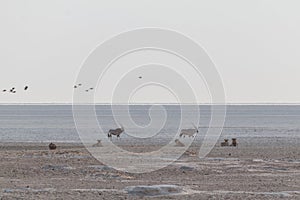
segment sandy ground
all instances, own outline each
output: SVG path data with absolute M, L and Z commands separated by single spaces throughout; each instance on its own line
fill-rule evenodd
M 221 147 L 217 145 L 205 159 L 199 159 L 195 154 L 196 148 L 192 147 L 177 161 L 169 166 L 154 172 L 141 174 L 134 174 L 118 171 L 104 165 L 94 158 L 80 144 L 57 144 L 58 149 L 53 151 L 48 150 L 47 144 L 40 143 L 36 144 L 30 143 L 0 143 L 0 199 L 119 199 L 238 199 L 300 199 L 300 142 L 296 140 L 292 143 L 280 141 L 274 139 L 269 142 L 255 144 L 239 143 L 239 147 Z M 131 192 L 129 185 L 134 187 L 141 185 L 151 186 L 155 189 L 139 193 Z M 178 189 L 167 189 L 167 193 L 160 194 L 158 185 L 169 185 Z

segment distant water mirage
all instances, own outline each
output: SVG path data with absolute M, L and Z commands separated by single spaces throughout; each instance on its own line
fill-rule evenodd
M 221 79 L 213 63 L 207 54 L 199 45 L 189 38 L 174 31 L 156 28 L 143 28 L 122 33 L 111 38 L 100 45 L 90 54 L 82 66 L 76 82 L 89 85 L 95 89 L 88 93 L 84 93 L 74 89 L 73 100 L 73 114 L 77 130 L 81 140 L 94 157 L 103 163 L 116 169 L 134 173 L 141 173 L 153 171 L 167 166 L 179 158 L 189 147 L 195 138 L 193 134 L 181 141 L 184 144 L 179 147 L 175 145 L 175 141 L 180 137 L 181 130 L 198 130 L 201 111 L 198 105 L 180 106 L 180 112 L 170 114 L 163 105 L 151 105 L 148 111 L 149 119 L 146 123 L 137 123 L 131 115 L 131 109 L 132 97 L 138 92 L 150 86 L 162 89 L 171 95 L 179 105 L 191 102 L 195 103 L 200 101 L 195 93 L 199 82 L 204 81 L 211 97 L 211 117 L 208 129 L 199 150 L 199 157 L 205 157 L 216 143 L 221 133 L 224 124 L 226 111 L 225 106 L 225 95 Z M 136 61 L 129 67 L 125 69 L 127 63 L 115 70 L 113 65 L 125 57 L 141 51 L 145 52 L 154 51 L 170 55 L 185 62 L 192 71 L 185 75 L 163 61 L 152 60 L 142 60 Z M 157 149 L 147 152 L 131 152 L 118 145 L 122 143 L 122 134 L 129 136 L 134 140 L 141 141 L 157 137 L 167 127 L 173 127 L 170 139 Z M 95 99 L 97 94 L 106 95 L 111 103 L 111 108 L 115 125 L 108 130 L 102 126 L 101 119 L 97 118 L 95 107 Z M 102 143 L 101 147 L 92 146 L 99 139 Z M 196 74 L 198 81 L 191 81 Z M 105 80 L 113 80 L 113 82 L 105 84 Z M 124 118 L 124 109 L 127 116 Z M 122 102 L 122 109 L 119 108 Z M 107 94 L 107 90 L 112 91 Z

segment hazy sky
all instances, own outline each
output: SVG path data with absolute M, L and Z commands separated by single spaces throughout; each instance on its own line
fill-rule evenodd
M 192 38 L 204 47 L 216 65 L 223 80 L 226 93 L 226 101 L 230 103 L 300 103 L 300 97 L 300 1 L 296 0 L 205 0 L 184 1 L 166 0 L 161 1 L 149 0 L 114 1 L 58 0 L 45 1 L 37 0 L 0 0 L 0 90 L 14 86 L 18 88 L 28 84 L 31 88 L 27 93 L 21 92 L 14 94 L 0 94 L 0 103 L 28 102 L 53 103 L 72 102 L 73 84 L 84 60 L 94 48 L 108 38 L 121 32 L 142 27 L 158 27 L 176 30 Z M 148 96 L 144 96 L 142 92 L 136 95 L 137 101 L 146 101 L 168 102 L 170 97 L 159 88 L 148 88 Z

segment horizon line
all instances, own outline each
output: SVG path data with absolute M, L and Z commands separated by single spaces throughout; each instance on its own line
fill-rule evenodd
M 35 103 L 0 103 L 0 105 L 300 105 L 300 101 L 299 103 L 284 103 L 272 102 L 268 102 L 260 103 L 262 102 L 252 103 L 233 103 L 229 102 L 225 103 L 168 103 L 164 102 L 152 103 L 107 103 L 109 102 L 101 103 L 68 103 L 70 102 L 62 103 L 55 102 L 43 103 L 39 103 L 33 102 Z

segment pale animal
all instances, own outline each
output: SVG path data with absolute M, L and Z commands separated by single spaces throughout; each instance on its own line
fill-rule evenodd
M 182 137 L 189 136 L 190 137 L 194 137 L 195 134 L 199 132 L 198 128 L 197 127 L 193 125 L 194 127 L 194 129 L 182 129 L 179 136 Z

